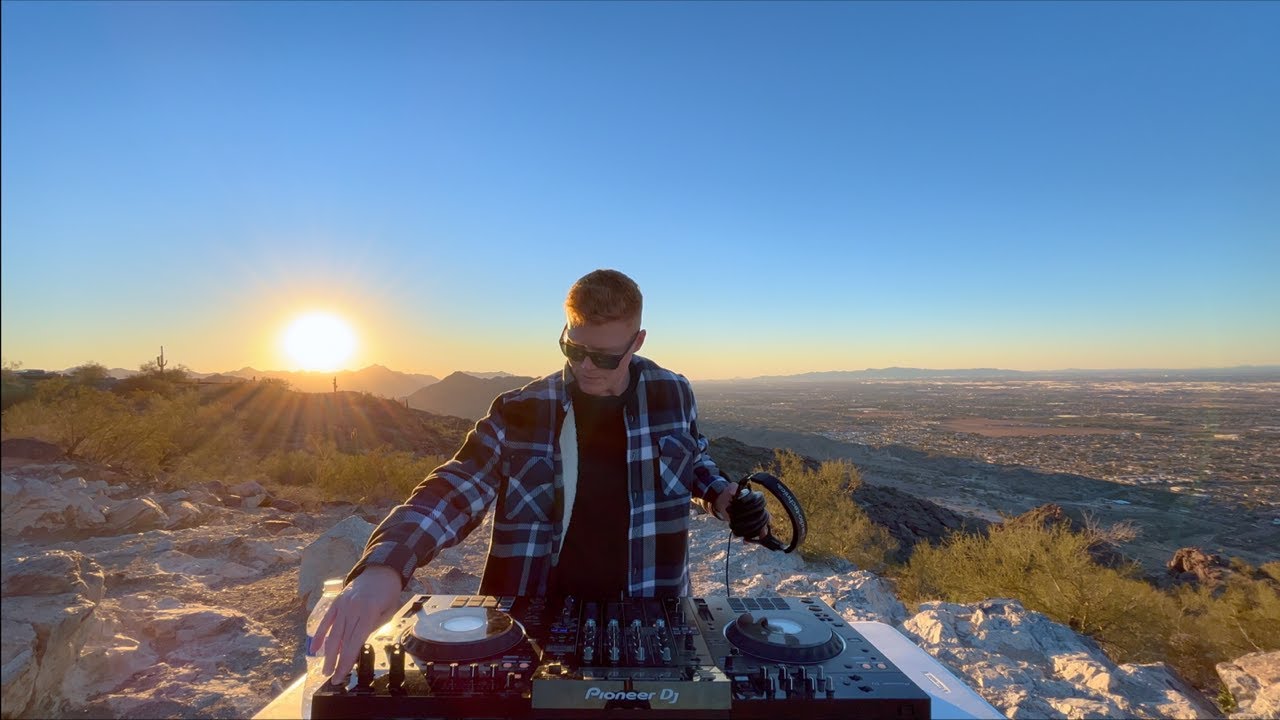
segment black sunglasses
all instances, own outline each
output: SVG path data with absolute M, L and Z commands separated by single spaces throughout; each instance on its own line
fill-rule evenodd
M 616 369 L 627 354 L 639 335 L 638 330 L 627 344 L 627 350 L 619 354 L 613 354 L 591 351 L 582 346 L 576 344 L 567 339 L 567 324 L 562 331 L 559 343 L 563 354 L 573 363 L 580 363 L 585 359 L 589 357 L 594 365 L 600 369 L 609 370 Z

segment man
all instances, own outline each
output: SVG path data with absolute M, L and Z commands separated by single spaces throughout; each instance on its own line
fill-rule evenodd
M 565 300 L 567 321 L 559 340 L 567 361 L 563 370 L 498 397 L 452 459 L 434 470 L 373 532 L 364 555 L 348 575 L 346 586 L 318 628 L 312 645 L 324 644 L 324 673 L 344 678 L 355 663 L 361 644 L 398 609 L 400 593 L 415 571 L 474 530 L 496 500 L 491 543 L 479 593 L 494 595 L 569 595 L 593 597 L 688 595 L 687 544 L 689 505 L 694 501 L 724 520 L 738 485 L 724 479 L 706 453 L 707 442 L 697 429 L 694 396 L 686 379 L 637 355 L 647 336 L 641 325 L 642 296 L 634 280 L 615 270 L 596 270 L 576 281 Z

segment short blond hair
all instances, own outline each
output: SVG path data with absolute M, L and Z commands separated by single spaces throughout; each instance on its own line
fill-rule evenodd
M 613 321 L 634 319 L 638 323 L 641 317 L 643 300 L 639 287 L 630 277 L 616 270 L 608 269 L 597 269 L 580 278 L 570 289 L 565 301 L 565 308 L 570 324 L 575 326 L 601 324 Z

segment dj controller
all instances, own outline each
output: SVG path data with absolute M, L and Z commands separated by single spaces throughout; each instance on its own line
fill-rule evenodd
M 728 718 L 871 718 L 919 720 L 930 718 L 930 698 L 873 644 L 818 598 L 681 598 L 598 601 L 563 598 L 421 595 L 409 602 L 363 646 L 353 677 L 345 685 L 327 684 L 313 696 L 312 718 Z

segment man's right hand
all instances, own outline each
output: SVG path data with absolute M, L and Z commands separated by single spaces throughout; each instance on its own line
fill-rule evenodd
M 399 573 L 387 566 L 369 565 L 339 594 L 317 628 L 309 649 L 313 652 L 323 646 L 324 656 L 323 672 L 331 679 L 345 679 L 354 667 L 361 648 L 372 633 L 392 618 L 399 604 L 402 582 Z

